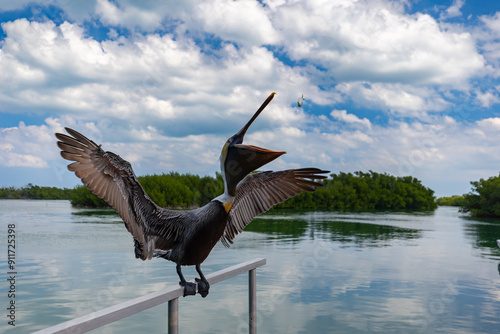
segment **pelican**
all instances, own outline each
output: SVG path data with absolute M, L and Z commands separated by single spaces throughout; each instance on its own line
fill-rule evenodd
M 209 293 L 209 284 L 202 272 L 200 266 L 219 240 L 227 247 L 233 243 L 233 239 L 258 215 L 265 212 L 275 205 L 304 191 L 312 191 L 323 184 L 313 181 L 326 178 L 323 174 L 330 172 L 315 168 L 308 168 L 251 173 L 285 153 L 242 143 L 248 128 L 275 96 L 273 92 L 241 130 L 227 140 L 223 146 L 220 158 L 221 173 L 224 181 L 224 193 L 202 207 L 194 210 L 167 210 L 156 205 L 144 191 L 132 169 L 131 164 L 116 154 L 102 149 L 99 145 L 73 129 L 65 128 L 68 134 L 56 133 L 62 157 L 73 162 L 67 166 L 93 193 L 106 201 L 115 209 L 123 220 L 128 231 L 132 234 L 134 242 L 135 257 L 145 261 L 154 257 L 166 259 L 175 263 L 184 296 L 196 294 L 196 289 L 203 298 Z M 181 270 L 181 266 L 194 265 L 200 277 L 195 279 L 196 283 L 186 281 Z

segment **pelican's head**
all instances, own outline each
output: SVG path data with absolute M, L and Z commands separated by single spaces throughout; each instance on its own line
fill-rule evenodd
M 246 145 L 242 144 L 246 132 L 252 123 L 271 101 L 276 93 L 273 92 L 266 100 L 242 129 L 233 136 L 229 138 L 222 148 L 221 157 L 221 170 L 225 183 L 225 192 L 231 196 L 236 196 L 236 186 L 246 175 L 277 158 L 287 152 L 281 151 L 274 151 L 251 145 Z

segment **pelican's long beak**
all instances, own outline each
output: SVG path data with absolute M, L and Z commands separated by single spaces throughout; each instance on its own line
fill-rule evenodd
M 253 122 L 271 101 L 276 93 L 273 92 L 264 102 L 242 129 L 229 139 L 223 149 L 221 157 L 222 167 L 225 178 L 228 193 L 234 197 L 236 193 L 236 186 L 245 176 L 282 155 L 286 151 L 273 151 L 263 148 L 251 145 L 242 144 L 246 132 Z

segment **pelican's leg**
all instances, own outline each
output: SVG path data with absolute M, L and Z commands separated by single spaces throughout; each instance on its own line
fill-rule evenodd
M 200 265 L 196 265 L 196 270 L 200 276 L 200 278 L 195 278 L 195 279 L 198 284 L 198 291 L 203 298 L 204 298 L 208 295 L 210 286 L 209 283 L 203 274 L 201 270 Z
M 179 264 L 177 264 L 176 268 L 178 276 L 179 276 L 180 280 L 179 284 L 184 287 L 184 292 L 183 296 L 185 297 L 188 295 L 195 295 L 196 293 L 196 284 L 191 282 L 187 282 L 184 277 L 181 270 L 181 265 Z

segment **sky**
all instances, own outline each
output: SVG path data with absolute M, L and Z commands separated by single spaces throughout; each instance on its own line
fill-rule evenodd
M 80 181 L 66 169 L 67 162 L 61 158 L 54 134 L 70 126 L 130 162 L 138 175 L 178 172 L 214 176 L 219 169 L 219 156 L 223 143 L 244 125 L 271 92 L 278 94 L 247 132 L 245 143 L 288 152 L 264 168 L 274 170 L 304 167 L 317 167 L 334 172 L 371 171 L 399 176 L 413 175 L 439 197 L 468 193 L 471 189 L 470 182 L 498 175 L 500 170 L 500 6 L 496 1 L 456 0 L 452 1 L 322 0 L 298 1 L 288 0 L 136 1 L 124 0 L 50 0 L 38 2 L 0 0 L 0 186 L 22 187 L 30 183 L 42 186 L 73 187 Z M 303 95 L 306 100 L 300 109 L 296 100 Z

